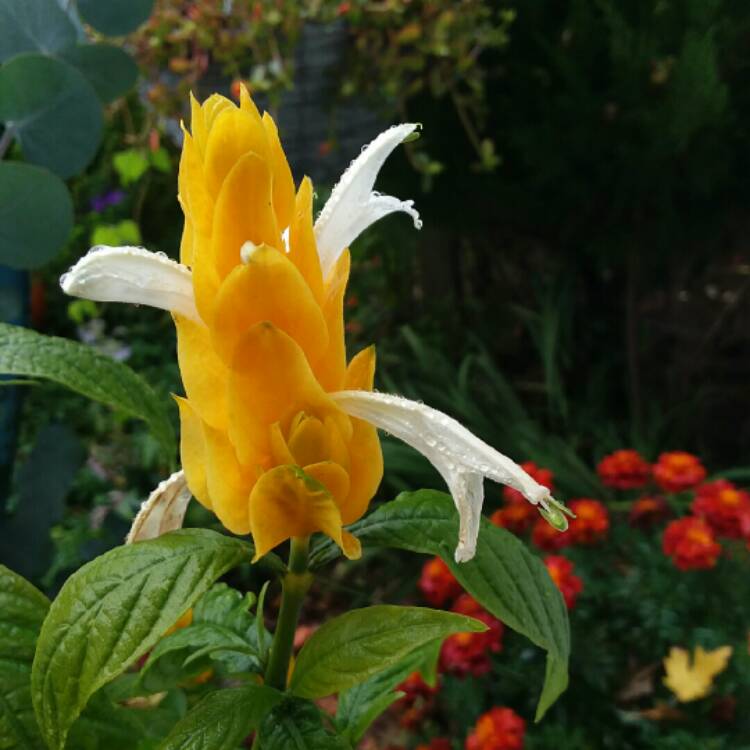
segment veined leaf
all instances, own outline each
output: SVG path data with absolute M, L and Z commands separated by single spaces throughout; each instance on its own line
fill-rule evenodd
M 160 399 L 146 382 L 128 367 L 80 343 L 57 337 L 45 336 L 21 327 L 0 323 L 0 373 L 48 379 L 147 422 L 162 445 L 169 460 L 173 460 L 176 450 L 174 432 L 165 407 L 168 399 Z
M 76 36 L 75 28 L 56 0 L 0 0 L 0 63 L 22 52 L 35 52 L 52 53 L 75 42 Z
M 397 663 L 411 652 L 427 643 L 460 632 L 480 632 L 487 629 L 484 623 L 462 615 L 419 607 L 404 607 L 388 605 L 378 605 L 348 612 L 326 623 L 312 635 L 300 651 L 291 680 L 290 689 L 294 694 L 308 698 L 319 698 L 346 690 Z
M 384 671 L 339 694 L 336 718 L 337 724 L 343 735 L 356 745 L 361 739 L 374 720 L 404 694 L 393 690 L 414 672 L 420 672 L 427 683 L 434 677 L 442 641 L 438 640 L 413 651 L 400 661 Z
M 45 750 L 37 727 L 31 697 L 31 667 L 38 635 L 49 606 L 47 598 L 29 583 L 0 564 L 0 746 L 5 750 Z
M 287 698 L 276 706 L 265 718 L 259 730 L 259 744 L 262 750 L 351 750 L 351 746 L 344 738 L 336 736 L 326 730 L 321 714 L 315 705 L 307 701 L 293 698 Z
M 70 577 L 53 603 L 41 631 L 32 671 L 32 694 L 37 717 L 43 736 L 52 750 L 60 750 L 64 745 L 68 730 L 93 694 L 132 664 L 155 645 L 171 625 L 194 604 L 216 579 L 243 560 L 251 559 L 252 551 L 248 543 L 207 530 L 184 529 L 151 540 L 116 548 L 87 564 Z
M 452 546 L 458 532 L 458 519 L 452 500 L 448 495 L 437 491 L 423 490 L 413 493 L 404 493 L 394 501 L 383 505 L 350 528 L 363 544 L 404 549 L 420 553 L 441 556 L 463 587 L 492 614 L 548 652 L 545 682 L 537 710 L 537 721 L 566 688 L 568 681 L 567 666 L 570 649 L 570 633 L 567 612 L 562 596 L 550 578 L 541 560 L 530 552 L 514 535 L 483 520 L 480 531 L 475 559 L 458 565 L 453 559 Z M 335 558 L 338 553 L 332 544 L 324 542 L 313 551 L 311 558 L 313 568 Z
M 221 690 L 208 694 L 184 717 L 177 723 L 168 736 L 159 746 L 159 750 L 235 750 L 250 733 L 256 729 L 269 711 L 282 700 L 282 694 L 270 687 L 249 685 L 243 687 Z
M 98 31 L 106 35 L 115 36 L 125 35 L 134 31 L 149 18 L 154 6 L 154 0 L 107 0 L 103 2 L 99 0 L 77 0 L 77 8 L 84 21 L 92 26 Z

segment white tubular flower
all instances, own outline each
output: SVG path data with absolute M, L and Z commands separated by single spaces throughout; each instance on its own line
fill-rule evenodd
M 413 207 L 413 200 L 403 201 L 395 197 L 374 192 L 373 187 L 378 174 L 385 161 L 395 148 L 413 133 L 420 126 L 412 122 L 391 127 L 373 140 L 350 165 L 335 187 L 315 223 L 315 234 L 323 277 L 327 276 L 341 254 L 364 230 L 381 218 L 393 212 L 402 211 L 412 216 L 415 228 L 420 229 L 422 225 L 419 214 Z
M 454 419 L 428 406 L 399 396 L 365 391 L 340 391 L 331 395 L 343 411 L 352 416 L 366 421 L 400 439 L 424 455 L 436 468 L 447 484 L 459 513 L 459 537 L 455 555 L 456 562 L 464 562 L 472 559 L 475 553 L 483 502 L 483 481 L 485 477 L 518 490 L 532 504 L 539 507 L 540 512 L 547 521 L 560 530 L 568 528 L 564 513 L 571 513 L 551 496 L 549 489 L 539 484 L 514 462 L 483 442 Z
M 118 247 L 96 246 L 75 264 L 59 281 L 65 294 L 103 302 L 122 302 L 146 305 L 178 313 L 195 321 L 201 322 L 196 308 L 190 269 L 160 253 L 154 253 L 138 247 Z
M 184 472 L 181 470 L 174 473 L 167 479 L 161 482 L 142 505 L 136 517 L 126 538 L 126 544 L 153 539 L 167 533 L 181 528 L 189 501 L 192 497 L 185 478 Z

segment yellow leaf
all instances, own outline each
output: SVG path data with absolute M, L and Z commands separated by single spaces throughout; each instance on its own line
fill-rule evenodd
M 700 646 L 695 649 L 691 664 L 689 652 L 684 649 L 673 647 L 664 662 L 665 674 L 664 683 L 675 695 L 680 702 L 687 702 L 702 698 L 709 694 L 715 677 L 725 669 L 732 654 L 732 647 L 727 645 L 711 651 L 706 651 Z

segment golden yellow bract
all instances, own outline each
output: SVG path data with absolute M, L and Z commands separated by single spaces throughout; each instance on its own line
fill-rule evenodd
M 343 300 L 349 273 L 349 252 L 345 251 L 327 278 L 323 280 L 313 230 L 312 185 L 306 177 L 297 191 L 274 124 L 268 113 L 261 116 L 244 89 L 239 108 L 224 97 L 212 96 L 201 106 L 193 99 L 191 133 L 186 132 L 179 173 L 179 199 L 186 218 L 180 260 L 192 268 L 196 303 L 203 324 L 175 314 L 179 365 L 187 397 L 179 399 L 182 461 L 190 490 L 232 533 L 253 535 L 258 557 L 290 537 L 321 531 L 333 538 L 351 558 L 360 554 L 359 543 L 341 527 L 362 517 L 382 477 L 382 455 L 375 427 L 345 414 L 328 394 L 343 389 L 372 390 L 375 362 L 374 348 L 363 350 L 347 366 L 344 339 Z

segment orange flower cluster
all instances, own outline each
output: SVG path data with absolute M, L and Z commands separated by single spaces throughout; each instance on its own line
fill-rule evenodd
M 603 484 L 610 487 L 623 490 L 639 488 L 647 484 L 651 476 L 651 466 L 637 451 L 630 449 L 620 449 L 604 457 L 597 466 L 597 472 Z
M 691 507 L 693 514 L 704 519 L 717 535 L 732 538 L 745 538 L 750 537 L 750 493 L 739 489 L 729 481 L 719 480 L 714 482 L 706 483 L 698 488 Z
M 583 589 L 583 583 L 580 577 L 574 575 L 574 567 L 573 562 L 562 556 L 558 555 L 550 555 L 544 558 L 544 563 L 552 579 L 562 594 L 565 602 L 568 609 L 573 609 L 578 596 Z
M 433 557 L 424 564 L 418 586 L 425 600 L 433 607 L 443 607 L 451 603 L 464 591 L 444 561 L 438 557 Z
M 504 628 L 503 624 L 484 609 L 469 594 L 462 594 L 455 602 L 451 611 L 472 617 L 485 623 L 489 627 L 486 631 L 479 633 L 459 633 L 449 637 L 444 643 L 440 655 L 440 666 L 442 670 L 462 677 L 469 675 L 477 677 L 488 673 L 491 669 L 491 654 L 501 651 Z
M 693 488 L 700 484 L 706 477 L 706 470 L 698 458 L 690 453 L 679 451 L 662 453 L 653 467 L 653 475 L 656 482 L 663 491 L 672 493 L 685 491 Z
M 721 552 L 721 547 L 716 541 L 713 530 L 703 519 L 695 517 L 685 517 L 671 522 L 667 526 L 664 533 L 662 545 L 664 553 L 672 558 L 675 565 L 681 570 L 706 569 L 714 566 Z
M 510 708 L 504 707 L 496 707 L 480 716 L 474 728 L 467 738 L 464 750 L 523 750 L 526 722 Z

